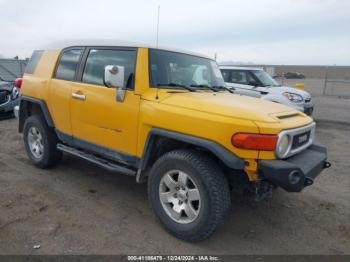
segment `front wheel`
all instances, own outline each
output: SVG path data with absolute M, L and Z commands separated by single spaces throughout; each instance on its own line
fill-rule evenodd
M 228 183 L 224 175 L 217 164 L 209 157 L 206 154 L 192 150 L 178 150 L 167 153 L 158 159 L 152 168 L 148 182 L 148 193 L 152 208 L 159 220 L 168 231 L 178 238 L 190 241 L 197 241 L 202 240 L 210 236 L 223 221 L 230 207 L 230 196 Z

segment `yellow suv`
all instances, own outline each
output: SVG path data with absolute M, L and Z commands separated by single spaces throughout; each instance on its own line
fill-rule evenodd
M 311 118 L 291 108 L 276 103 L 239 95 L 226 88 L 220 71 L 215 61 L 202 55 L 182 51 L 121 44 L 107 41 L 85 43 L 81 41 L 77 43 L 65 43 L 52 46 L 44 50 L 34 51 L 23 78 L 19 116 L 19 132 L 23 133 L 25 146 L 28 156 L 35 165 L 42 168 L 51 167 L 60 160 L 63 152 L 85 159 L 111 171 L 136 177 L 137 182 L 147 181 L 149 198 L 154 213 L 167 230 L 180 239 L 194 241 L 204 239 L 211 235 L 223 220 L 231 204 L 230 188 L 240 186 L 252 189 L 258 200 L 274 188 L 280 187 L 290 192 L 296 192 L 313 183 L 313 179 L 328 165 L 326 147 L 314 144 L 315 124 Z

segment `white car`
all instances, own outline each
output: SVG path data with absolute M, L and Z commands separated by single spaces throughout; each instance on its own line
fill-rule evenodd
M 234 89 L 235 93 L 264 99 L 286 105 L 294 108 L 311 116 L 313 111 L 313 105 L 311 96 L 308 92 L 292 87 L 282 86 L 261 68 L 244 67 L 224 66 L 219 66 L 227 86 Z

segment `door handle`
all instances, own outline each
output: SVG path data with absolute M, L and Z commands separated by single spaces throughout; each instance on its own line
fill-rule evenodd
M 86 96 L 82 94 L 72 93 L 71 96 L 73 98 L 79 100 L 85 101 L 86 100 Z

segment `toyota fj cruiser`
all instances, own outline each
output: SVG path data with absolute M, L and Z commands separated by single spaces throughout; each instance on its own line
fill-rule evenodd
M 328 165 L 326 147 L 314 144 L 315 124 L 310 117 L 289 107 L 263 100 L 235 94 L 225 86 L 221 73 L 215 61 L 202 55 L 173 50 L 131 45 L 121 45 L 109 42 L 85 43 L 81 42 L 73 44 L 66 43 L 34 52 L 26 70 L 21 89 L 22 94 L 19 112 L 19 132 L 23 133 L 24 142 L 28 156 L 35 165 L 41 168 L 51 167 L 60 160 L 63 152 L 85 159 L 111 171 L 136 177 L 137 182 L 147 181 L 149 198 L 154 213 L 166 229 L 179 238 L 192 241 L 201 240 L 211 235 L 223 220 L 231 204 L 230 188 L 244 181 L 255 190 L 258 199 L 275 187 L 280 187 L 290 192 L 297 192 L 312 184 L 315 177 Z

